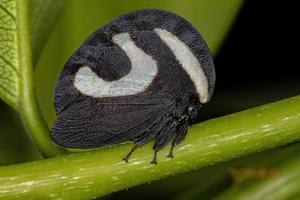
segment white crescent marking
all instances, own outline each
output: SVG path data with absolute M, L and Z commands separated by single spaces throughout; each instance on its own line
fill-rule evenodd
M 157 63 L 151 56 L 147 54 L 135 45 L 135 44 L 131 39 L 129 33 L 121 33 L 116 35 L 112 39 L 113 43 L 117 44 L 127 55 L 129 57 L 131 64 L 131 69 L 129 73 L 118 80 L 114 81 L 106 81 L 102 79 L 90 69 L 90 67 L 86 65 L 81 67 L 77 72 L 73 83 L 76 89 L 80 91 L 81 93 L 95 98 L 106 97 L 110 97 L 132 95 L 143 92 L 152 82 L 156 75 L 158 71 Z
M 198 60 L 193 54 L 187 45 L 177 38 L 176 36 L 169 32 L 163 29 L 155 28 L 154 30 L 159 37 L 160 37 L 162 41 L 164 41 L 171 50 L 183 68 L 187 73 L 188 74 L 195 85 L 197 91 L 199 95 L 199 99 L 201 103 L 205 103 L 207 102 L 209 98 L 208 89 L 208 81 L 204 72 Z

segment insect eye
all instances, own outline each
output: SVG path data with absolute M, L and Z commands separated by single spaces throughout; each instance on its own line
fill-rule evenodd
M 189 106 L 188 109 L 188 113 L 191 117 L 195 117 L 197 114 L 197 108 L 194 106 Z

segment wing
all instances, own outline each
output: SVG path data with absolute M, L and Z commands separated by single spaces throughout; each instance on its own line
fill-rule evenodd
M 174 108 L 174 100 L 166 95 L 136 95 L 134 96 L 116 98 L 108 98 L 101 101 L 93 100 L 89 99 L 82 101 L 70 106 L 59 115 L 55 124 L 52 130 L 51 136 L 54 142 L 60 146 L 72 148 L 91 148 L 104 146 L 123 142 L 134 138 L 141 134 L 149 128 L 155 123 L 164 115 Z

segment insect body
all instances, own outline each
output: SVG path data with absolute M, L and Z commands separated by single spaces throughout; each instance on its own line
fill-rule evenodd
M 133 12 L 120 16 L 96 31 L 85 41 L 66 63 L 57 83 L 55 93 L 55 104 L 57 119 L 51 134 L 53 141 L 59 146 L 72 148 L 96 148 L 121 143 L 127 141 L 133 141 L 135 145 L 132 150 L 123 158 L 126 162 L 135 149 L 147 143 L 151 140 L 155 140 L 153 148 L 155 153 L 151 163 L 156 163 L 157 152 L 172 140 L 172 147 L 168 156 L 173 157 L 172 152 L 174 147 L 180 143 L 186 136 L 189 126 L 197 115 L 201 106 L 209 101 L 212 96 L 215 82 L 215 73 L 212 58 L 206 43 L 192 25 L 182 18 L 174 14 L 160 10 L 148 9 Z

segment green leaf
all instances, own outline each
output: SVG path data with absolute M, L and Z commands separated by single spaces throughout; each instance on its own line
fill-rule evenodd
M 32 71 L 32 59 L 30 37 L 28 7 L 28 1 L 26 0 L 19 1 L 15 0 L 5 0 L 0 2 L 0 24 L 2 24 L 0 28 L 0 41 L 2 42 L 0 50 L 0 97 L 11 106 L 18 110 L 23 120 L 25 125 L 41 152 L 45 155 L 50 156 L 57 155 L 60 150 L 51 143 L 48 129 L 42 119 L 35 98 Z M 41 32 L 46 36 L 47 32 Z M 38 34 L 36 34 L 36 37 L 42 37 Z M 31 27 L 35 27 L 39 25 L 34 25 Z
M 49 34 L 57 22 L 58 18 L 61 13 L 63 9 L 64 4 L 64 0 L 29 0 L 29 6 L 30 14 L 29 12 L 30 24 L 30 33 L 32 53 L 33 60 L 34 64 L 37 62 L 40 54 L 43 49 L 44 45 L 47 40 L 49 36 Z
M 20 83 L 20 66 L 18 50 L 17 23 L 17 5 L 15 0 L 4 0 L 0 2 L 0 77 L 0 97 L 7 103 L 16 109 L 19 107 L 20 97 L 19 85 Z M 30 23 L 30 36 L 32 47 L 33 60 L 36 62 L 45 42 L 49 32 L 62 8 L 63 4 L 63 0 L 30 0 L 30 21 L 25 23 Z
M 14 1 L 8 0 L 2 0 L 0 3 L 0 47 L 1 45 L 0 52 L 0 98 L 1 98 L 10 105 L 16 108 L 18 103 L 19 91 L 19 65 L 17 60 L 18 58 L 17 35 L 16 18 L 16 5 Z
M 162 178 L 193 170 L 227 160 L 240 157 L 252 153 L 257 152 L 298 140 L 300 139 L 300 95 L 292 98 L 211 120 L 192 126 L 188 136 L 184 142 L 175 149 L 175 159 L 169 159 L 165 157 L 170 149 L 165 149 L 159 152 L 158 161 L 158 165 L 153 165 L 149 164 L 152 157 L 153 151 L 151 143 L 136 152 L 128 163 L 126 163 L 120 159 L 131 149 L 131 145 L 125 144 L 99 150 L 87 152 L 75 153 L 58 157 L 30 163 L 9 166 L 0 168 L 0 198 L 38 199 L 42 198 L 81 199 L 88 199 L 101 196 L 130 187 Z M 290 165 L 294 166 L 294 162 Z

